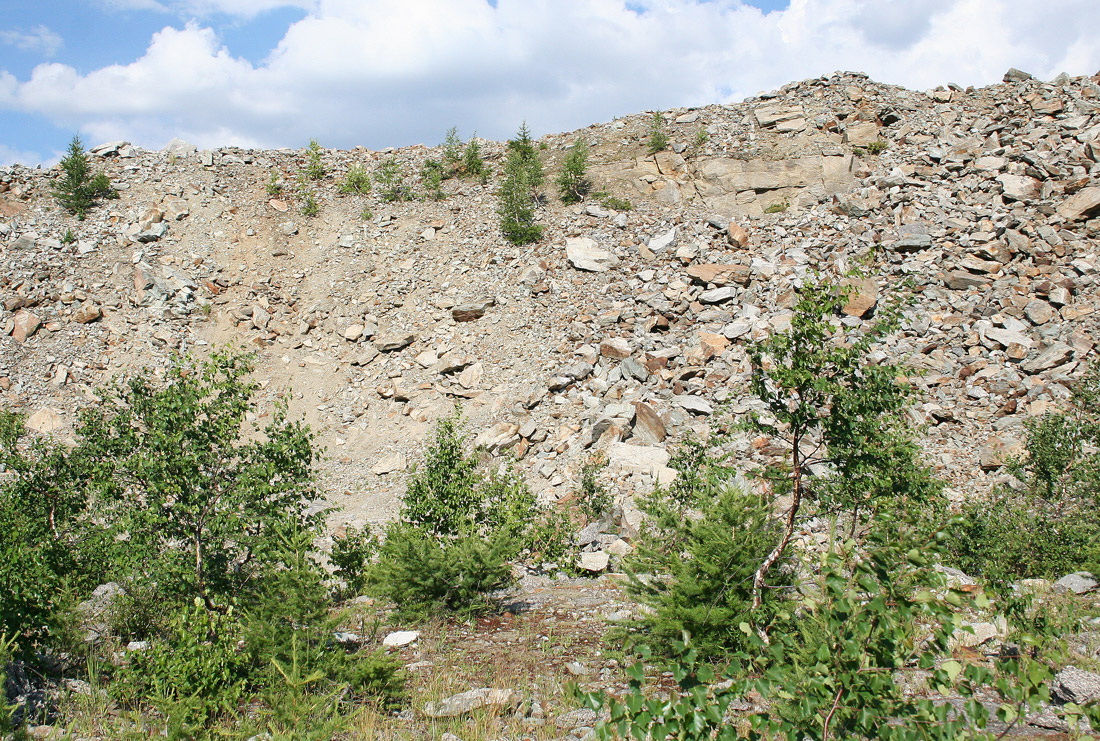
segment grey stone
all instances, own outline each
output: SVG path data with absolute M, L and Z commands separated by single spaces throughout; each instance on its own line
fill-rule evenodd
M 618 264 L 618 258 L 611 252 L 599 247 L 595 241 L 586 237 L 580 237 L 566 239 L 566 256 L 572 266 L 576 269 L 589 272 L 604 272 Z
M 456 717 L 484 707 L 506 707 L 515 705 L 517 698 L 515 692 L 510 689 L 486 688 L 479 688 L 448 697 L 439 701 L 426 703 L 423 709 L 423 714 L 432 718 Z
M 1082 705 L 1100 698 L 1100 674 L 1079 669 L 1073 666 L 1069 666 L 1056 674 L 1051 684 L 1051 698 L 1062 704 L 1071 703 Z
M 1080 595 L 1096 590 L 1098 586 L 1098 582 L 1095 576 L 1089 572 L 1082 571 L 1066 575 L 1057 580 L 1053 586 L 1054 591 L 1061 592 L 1071 592 L 1075 594 Z

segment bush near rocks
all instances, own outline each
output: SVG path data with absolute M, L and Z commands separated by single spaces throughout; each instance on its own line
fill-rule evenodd
M 118 198 L 118 193 L 111 185 L 105 174 L 100 172 L 93 175 L 89 161 L 79 136 L 74 136 L 70 143 L 68 153 L 59 163 L 63 174 L 56 182 L 52 194 L 63 209 L 83 220 L 89 210 L 95 206 L 101 198 Z

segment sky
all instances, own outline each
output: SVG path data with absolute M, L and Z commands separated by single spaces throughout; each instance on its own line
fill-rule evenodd
M 201 147 L 303 147 L 313 138 L 330 148 L 437 145 L 453 125 L 462 137 L 509 138 L 525 119 L 535 136 L 574 129 L 641 111 L 736 101 L 787 83 L 844 70 L 863 71 L 878 81 L 924 90 L 941 84 L 982 85 L 998 82 L 1010 66 L 1049 80 L 1062 71 L 1076 76 L 1100 72 L 1100 0 L 0 0 L 0 164 L 54 164 L 76 133 L 89 145 L 124 139 L 146 149 L 159 149 L 176 136 Z

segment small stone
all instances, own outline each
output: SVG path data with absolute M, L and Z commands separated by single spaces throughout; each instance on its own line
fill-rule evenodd
M 635 402 L 634 436 L 642 443 L 648 445 L 656 445 L 664 441 L 667 435 L 666 427 L 661 419 L 649 404 L 642 402 Z
M 1061 365 L 1069 360 L 1073 354 L 1073 347 L 1060 343 L 1055 343 L 1042 351 L 1034 358 L 1022 364 L 1021 369 L 1030 374 L 1035 374 Z
M 618 264 L 618 258 L 612 253 L 598 246 L 594 240 L 586 237 L 566 238 L 566 256 L 572 266 L 576 269 L 589 272 L 604 272 Z
M 652 252 L 660 252 L 668 248 L 676 245 L 677 241 L 677 230 L 674 228 L 662 234 L 654 237 L 648 241 L 647 246 Z
M 29 311 L 21 310 L 15 314 L 12 336 L 16 341 L 22 343 L 34 336 L 42 324 L 41 319 L 35 314 Z
M 734 221 L 730 221 L 726 229 L 728 242 L 733 246 L 744 248 L 748 246 L 750 239 L 749 233 L 742 227 Z
M 405 348 L 412 344 L 416 339 L 416 333 L 394 333 L 374 339 L 374 344 L 377 349 L 382 352 L 394 352 Z
M 435 718 L 456 717 L 484 707 L 503 707 L 515 704 L 516 696 L 512 689 L 480 688 L 455 695 L 439 701 L 426 703 L 423 709 L 423 714 L 429 717 Z
M 601 551 L 591 551 L 589 552 L 582 552 L 579 557 L 577 564 L 580 569 L 591 572 L 602 572 L 608 567 L 610 558 L 608 553 Z
M 1079 669 L 1073 666 L 1069 666 L 1056 674 L 1051 684 L 1051 695 L 1053 699 L 1063 704 L 1072 703 L 1083 705 L 1100 698 L 1100 674 Z
M 474 321 L 483 317 L 488 309 L 495 303 L 493 299 L 489 299 L 475 302 L 460 304 L 452 309 L 452 318 L 457 322 L 467 322 Z
M 1080 595 L 1096 590 L 1098 586 L 1098 582 L 1095 576 L 1089 572 L 1083 571 L 1066 575 L 1055 582 L 1053 586 L 1054 591 L 1059 592 L 1071 592 L 1075 594 Z
M 389 455 L 382 458 L 371 468 L 371 472 L 377 475 L 386 475 L 394 472 L 407 470 L 407 460 L 404 454 L 398 452 Z
M 85 302 L 73 313 L 73 319 L 76 323 L 83 324 L 87 324 L 96 321 L 102 317 L 102 311 L 100 307 L 90 302 Z
M 611 338 L 601 342 L 600 347 L 600 354 L 605 357 L 616 359 L 625 359 L 630 357 L 632 353 L 630 343 L 624 338 Z
M 1029 302 L 1024 308 L 1024 312 L 1029 321 L 1036 325 L 1040 325 L 1045 324 L 1053 319 L 1056 314 L 1050 304 L 1044 301 L 1036 299 Z
M 383 646 L 390 647 L 402 647 L 410 644 L 418 640 L 420 636 L 420 631 L 397 631 L 388 634 L 382 641 Z

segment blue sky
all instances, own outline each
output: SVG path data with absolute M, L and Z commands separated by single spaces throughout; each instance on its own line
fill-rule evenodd
M 200 146 L 304 146 L 312 136 L 331 147 L 436 144 L 450 126 L 496 139 L 510 135 L 524 118 L 536 134 L 565 130 L 643 110 L 726 101 L 839 69 L 861 70 L 878 80 L 920 88 L 943 83 L 989 84 L 1012 65 L 1048 78 L 1056 73 L 1091 74 L 1100 69 L 1100 4 L 1094 0 L 649 0 L 143 0 L 0 0 L 0 162 L 51 163 L 77 131 L 88 144 L 118 138 L 156 149 L 177 135 Z

